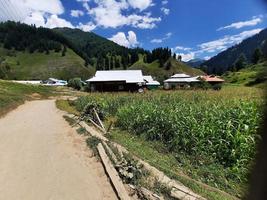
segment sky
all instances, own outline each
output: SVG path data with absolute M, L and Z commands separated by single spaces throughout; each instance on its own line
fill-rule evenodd
M 49 28 L 62 27 L 78 28 L 88 32 L 93 32 L 119 44 L 130 48 L 139 47 L 150 50 L 159 47 L 168 47 L 178 55 L 182 55 L 182 60 L 187 61 L 195 58 L 208 59 L 231 46 L 239 43 L 246 38 L 250 37 L 258 33 L 263 29 L 267 27 L 267 11 L 263 4 L 262 0 L 157 0 L 19 0 L 0 0 L 0 21 L 12 20 Z

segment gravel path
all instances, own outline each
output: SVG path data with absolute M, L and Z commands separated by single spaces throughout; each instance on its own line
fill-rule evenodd
M 56 108 L 54 100 L 41 100 L 28 102 L 8 114 L 4 118 L 0 118 L 0 200 L 92 200 L 102 200 L 117 199 L 115 194 L 105 174 L 101 163 L 96 161 L 96 158 L 92 157 L 91 153 L 85 145 L 83 138 L 76 133 L 75 129 L 72 129 L 62 117 L 62 112 Z

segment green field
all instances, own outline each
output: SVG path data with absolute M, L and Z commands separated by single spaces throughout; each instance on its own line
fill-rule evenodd
M 196 191 L 209 199 L 230 199 L 242 196 L 247 186 L 247 176 L 255 153 L 255 149 L 258 139 L 257 131 L 260 123 L 264 92 L 260 89 L 255 88 L 227 86 L 220 91 L 204 91 L 200 90 L 192 91 L 177 91 L 171 92 L 161 91 L 149 92 L 145 94 L 114 93 L 92 94 L 81 97 L 73 103 L 78 111 L 82 112 L 85 106 L 92 105 L 97 108 L 99 113 L 107 123 L 111 120 L 116 122 L 114 130 L 111 134 L 111 138 L 125 146 L 133 153 L 142 158 L 163 171 L 170 176 L 176 178 Z M 210 189 L 194 181 L 188 177 L 213 187 L 229 193 L 230 195 Z
M 84 60 L 76 54 L 70 49 L 67 49 L 66 56 L 61 56 L 61 52 L 57 53 L 51 50 L 48 55 L 44 53 L 35 52 L 31 54 L 26 52 L 11 50 L 4 49 L 0 47 L 0 74 L 1 78 L 13 80 L 44 80 L 50 77 L 52 77 L 67 80 L 74 77 L 80 77 L 84 79 L 88 78 L 94 74 L 94 70 L 91 66 L 90 68 L 84 67 Z M 8 65 L 8 67 L 5 66 Z
M 0 80 L 0 116 L 7 113 L 7 112 L 21 104 L 26 100 L 30 100 L 36 98 L 46 98 L 49 96 L 53 95 L 53 89 L 50 87 L 31 85 L 27 85 L 5 81 Z

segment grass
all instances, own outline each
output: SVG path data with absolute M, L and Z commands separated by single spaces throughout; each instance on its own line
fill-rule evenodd
M 80 77 L 86 79 L 94 74 L 94 70 L 91 66 L 90 68 L 84 67 L 84 60 L 76 54 L 70 49 L 67 49 L 66 55 L 62 57 L 61 52 L 57 53 L 51 50 L 48 56 L 44 53 L 35 52 L 31 54 L 30 53 L 4 49 L 5 48 L 0 47 L 0 58 L 4 59 L 3 63 L 7 63 L 10 67 L 10 70 L 4 70 L 4 79 L 31 80 L 44 80 L 50 77 L 58 78 L 67 80 L 74 77 Z M 3 71 L 0 67 L 0 72 Z
M 237 85 L 241 85 L 256 86 L 260 87 L 265 86 L 261 83 L 266 83 L 267 77 L 266 70 L 267 72 L 267 62 L 263 62 L 253 65 L 251 65 L 245 68 L 240 70 L 237 72 L 228 72 L 223 75 L 223 78 L 229 83 L 235 84 Z M 264 80 L 265 78 L 265 82 Z
M 58 109 L 68 112 L 69 114 L 73 114 L 78 116 L 79 114 L 79 112 L 75 109 L 76 108 L 70 105 L 70 101 L 66 100 L 56 100 L 56 105 Z
M 263 89 L 237 86 L 227 85 L 220 91 L 187 90 L 173 91 L 154 91 L 143 94 L 117 93 L 94 93 L 78 99 L 74 104 L 79 112 L 87 105 L 96 105 L 100 110 L 107 122 L 111 118 L 115 120 L 116 131 L 111 133 L 116 141 L 130 149 L 141 158 L 146 160 L 170 176 L 179 180 L 190 187 L 196 192 L 201 194 L 209 199 L 233 199 L 235 196 L 240 197 L 246 189 L 247 175 L 255 151 L 255 147 L 257 139 L 256 131 L 259 124 L 261 106 L 264 98 L 264 93 Z M 230 195 L 221 191 L 229 192 Z
M 5 114 L 9 111 L 24 103 L 25 100 L 30 100 L 36 98 L 46 98 L 52 95 L 55 95 L 52 88 L 50 87 L 41 86 L 33 85 L 28 85 L 16 83 L 13 82 L 0 80 L 0 116 L 4 115 Z
M 168 176 L 178 180 L 191 189 L 197 193 L 208 199 L 224 200 L 235 199 L 235 197 L 228 194 L 222 191 L 212 188 L 196 182 L 184 174 L 183 171 L 190 170 L 190 166 L 180 166 L 176 159 L 174 155 L 165 152 L 163 151 L 161 152 L 158 150 L 163 149 L 160 143 L 157 144 L 153 142 L 149 142 L 142 138 L 134 136 L 126 132 L 121 131 L 117 130 L 110 133 L 110 139 L 118 143 L 127 148 L 128 151 L 134 155 L 144 160 L 153 166 L 162 171 Z

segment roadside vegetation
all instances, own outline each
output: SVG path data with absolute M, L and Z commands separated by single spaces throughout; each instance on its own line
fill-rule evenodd
M 46 98 L 52 95 L 54 95 L 53 90 L 52 88 L 43 86 L 32 85 L 28 85 L 5 81 L 0 80 L 0 116 L 5 114 L 12 109 L 16 108 L 17 106 L 21 104 L 26 100 L 37 99 Z
M 104 94 L 91 94 L 78 98 L 73 104 L 78 111 L 82 112 L 85 106 L 91 105 L 97 108 L 100 116 L 107 121 L 115 121 L 115 128 L 111 134 L 111 138 L 125 146 L 131 151 L 166 173 L 170 176 L 179 180 L 190 187 L 197 192 L 211 199 L 229 199 L 229 195 L 216 195 L 197 183 L 184 177 L 190 177 L 201 182 L 227 192 L 237 197 L 241 197 L 246 189 L 247 177 L 255 152 L 255 148 L 259 139 L 257 132 L 260 123 L 263 100 L 263 90 L 255 88 L 239 87 L 232 87 L 228 86 L 219 91 L 181 91 L 169 92 L 163 91 L 149 92 L 145 94 L 114 93 Z

